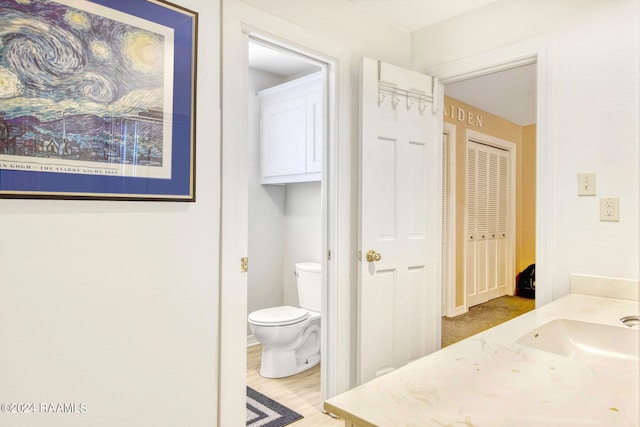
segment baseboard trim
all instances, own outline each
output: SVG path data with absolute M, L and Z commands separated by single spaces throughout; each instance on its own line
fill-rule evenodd
M 256 339 L 254 335 L 248 335 L 247 338 L 247 347 L 250 347 L 258 345 L 259 343 Z
M 459 306 L 455 307 L 454 312 L 453 310 L 452 316 L 444 316 L 450 318 L 459 316 L 468 312 L 468 307 L 465 305 L 461 306 Z

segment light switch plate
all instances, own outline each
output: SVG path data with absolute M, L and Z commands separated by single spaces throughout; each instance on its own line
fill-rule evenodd
M 600 221 L 613 222 L 619 222 L 619 214 L 620 216 L 619 207 L 619 197 L 612 197 L 610 198 L 600 198 Z
M 578 173 L 578 196 L 596 196 L 596 173 Z

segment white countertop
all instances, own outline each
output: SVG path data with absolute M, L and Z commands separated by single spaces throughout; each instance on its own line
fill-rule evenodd
M 522 336 L 533 329 L 554 319 L 572 319 L 627 328 L 618 320 L 623 316 L 640 314 L 640 305 L 636 301 L 572 294 L 469 338 L 452 345 L 328 400 L 325 404 L 326 410 L 362 426 L 396 427 L 401 426 L 475 427 L 610 426 L 638 427 L 640 423 L 640 366 L 615 370 L 606 375 L 594 371 L 578 360 L 526 347 L 515 343 Z

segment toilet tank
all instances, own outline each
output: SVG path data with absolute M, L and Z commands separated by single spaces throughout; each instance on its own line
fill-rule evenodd
M 297 284 L 299 304 L 300 307 L 305 309 L 317 312 L 321 312 L 321 265 L 317 263 L 295 263 L 295 272 L 297 279 Z

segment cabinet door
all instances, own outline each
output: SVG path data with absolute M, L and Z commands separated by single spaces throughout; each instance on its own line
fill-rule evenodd
M 263 104 L 262 113 L 262 173 L 264 177 L 292 175 L 305 173 L 306 155 L 305 143 L 306 137 L 306 97 L 301 97 Z
M 307 146 L 306 173 L 322 172 L 322 167 L 323 130 L 323 112 L 322 91 L 310 93 L 307 97 Z

